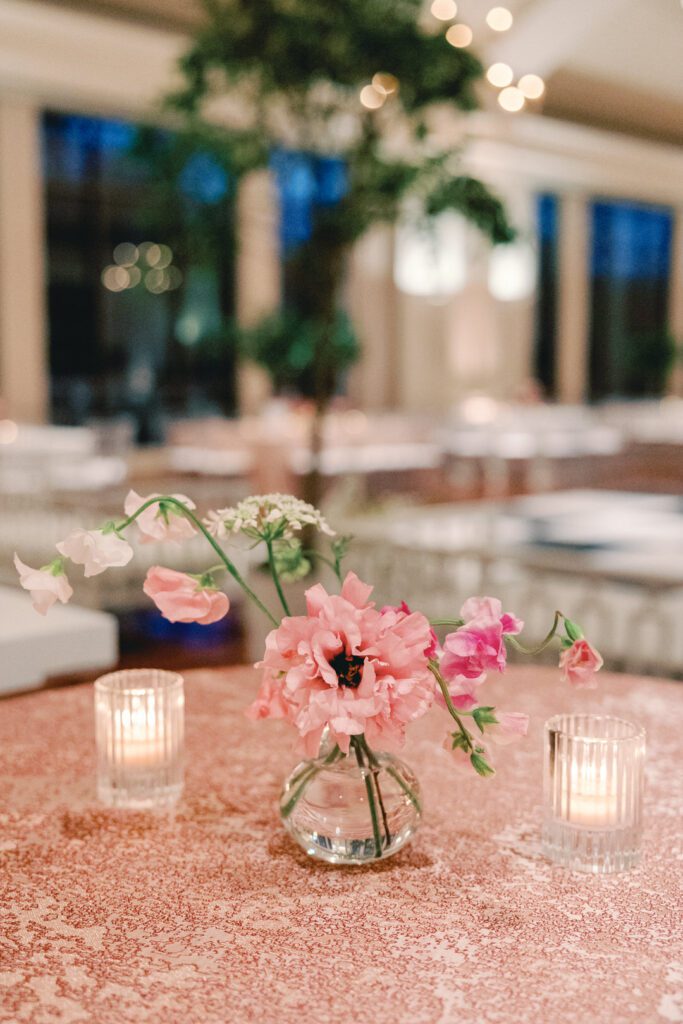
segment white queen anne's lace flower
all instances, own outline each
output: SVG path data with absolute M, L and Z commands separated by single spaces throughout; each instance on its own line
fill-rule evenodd
M 306 526 L 312 526 L 320 532 L 333 537 L 334 533 L 318 509 L 310 504 L 293 496 L 276 493 L 272 494 L 252 496 L 240 502 L 236 506 L 210 512 L 204 522 L 210 532 L 217 538 L 223 538 L 230 534 L 242 533 L 254 539 L 291 539 Z

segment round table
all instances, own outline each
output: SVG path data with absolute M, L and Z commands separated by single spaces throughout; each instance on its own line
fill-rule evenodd
M 605 674 L 597 692 L 570 692 L 551 668 L 516 668 L 487 686 L 486 702 L 533 715 L 528 740 L 501 753 L 497 778 L 484 780 L 457 770 L 440 746 L 447 721 L 437 710 L 415 725 L 404 756 L 422 779 L 426 808 L 422 829 L 409 847 L 393 859 L 370 867 L 341 869 L 310 861 L 281 830 L 275 809 L 280 784 L 294 762 L 293 735 L 282 723 L 253 723 L 242 715 L 258 680 L 251 668 L 187 672 L 187 788 L 173 815 L 107 810 L 95 801 L 92 689 L 84 685 L 8 698 L 0 702 L 0 1021 L 15 1024 L 129 1024 L 360 1024 L 533 1024 L 683 1021 L 680 872 L 683 861 L 680 721 L 682 693 L 677 683 Z M 570 873 L 544 859 L 541 848 L 541 724 L 550 714 L 572 708 L 604 711 L 644 723 L 648 731 L 646 826 L 642 865 L 632 872 L 601 878 Z

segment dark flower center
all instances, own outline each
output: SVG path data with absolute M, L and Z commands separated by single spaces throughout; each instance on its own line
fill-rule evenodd
M 350 655 L 342 651 L 331 659 L 329 663 L 337 675 L 339 685 L 354 689 L 358 688 L 361 682 L 365 658 L 357 655 Z

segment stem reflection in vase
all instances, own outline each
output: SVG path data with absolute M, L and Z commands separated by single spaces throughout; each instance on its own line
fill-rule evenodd
M 285 782 L 280 801 L 280 814 L 287 831 L 309 855 L 336 864 L 358 865 L 388 857 L 399 851 L 414 834 L 421 821 L 421 803 L 419 783 L 411 769 L 399 759 L 387 752 L 373 752 L 362 735 L 351 738 L 349 755 L 323 741 L 318 758 L 299 763 Z

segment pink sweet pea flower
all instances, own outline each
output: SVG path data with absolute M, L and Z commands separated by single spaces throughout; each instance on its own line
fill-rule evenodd
M 431 644 L 430 625 L 424 615 L 401 608 L 388 607 L 378 610 L 369 600 L 372 588 L 361 582 L 354 573 L 348 573 L 339 595 L 331 595 L 319 584 L 307 590 L 307 615 L 286 617 L 268 636 L 263 662 L 264 676 L 259 695 L 247 713 L 254 717 L 285 717 L 298 729 L 304 754 L 315 756 L 324 729 L 328 726 L 332 741 L 348 754 L 351 736 L 364 734 L 371 745 L 384 749 L 402 744 L 406 725 L 426 712 L 433 701 L 435 684 L 425 653 Z
M 501 712 L 493 711 L 498 722 L 485 725 L 485 737 L 497 745 L 504 746 L 517 741 L 527 735 L 529 723 L 529 715 L 517 712 Z
M 114 531 L 93 530 L 89 531 L 78 527 L 71 532 L 65 540 L 56 545 L 58 551 L 76 564 L 83 565 L 85 578 L 100 574 L 110 567 L 121 567 L 127 565 L 133 557 L 133 550 L 128 542 L 119 537 Z
M 467 600 L 461 610 L 461 616 L 464 620 L 464 624 L 446 637 L 440 667 L 443 676 L 449 683 L 459 678 L 474 680 L 479 678 L 489 670 L 503 671 L 506 666 L 506 650 L 503 635 L 513 635 L 521 632 L 524 623 L 509 613 L 503 613 L 500 600 L 488 597 L 475 597 Z
M 585 638 L 579 638 L 571 646 L 563 650 L 560 656 L 559 665 L 562 671 L 562 680 L 577 688 L 594 689 L 597 685 L 596 674 L 604 664 L 603 659 L 599 652 L 593 648 Z
M 478 688 L 487 680 L 485 673 L 471 680 L 463 675 L 444 676 L 452 703 L 459 711 L 469 711 L 478 705 L 479 701 L 477 693 Z M 442 708 L 446 709 L 446 703 L 440 688 L 436 689 L 436 701 Z
M 167 621 L 185 623 L 194 622 L 204 625 L 208 625 L 222 619 L 227 613 L 230 607 L 227 595 L 214 587 L 204 585 L 196 578 L 185 573 L 158 566 L 149 568 L 143 587 L 145 594 L 152 599 Z
M 142 543 L 151 543 L 157 541 L 169 541 L 180 542 L 194 536 L 196 531 L 191 522 L 178 510 L 171 506 L 161 506 L 155 503 L 143 511 L 135 521 L 140 531 Z M 158 493 L 142 497 L 131 489 L 125 499 L 124 510 L 127 517 L 131 516 L 150 499 L 159 497 Z M 183 494 L 170 495 L 191 509 L 196 509 L 195 504 Z
M 30 592 L 34 609 L 42 615 L 46 615 L 47 611 L 58 600 L 65 605 L 71 597 L 73 592 L 66 575 L 59 564 L 53 563 L 54 569 L 61 571 L 53 572 L 53 566 L 37 569 L 32 568 L 21 561 L 15 552 L 14 559 L 14 565 L 20 577 L 21 586 Z
M 520 633 L 524 626 L 523 621 L 517 618 L 512 614 L 503 612 L 501 602 L 497 598 L 485 597 L 471 597 L 463 605 L 460 612 L 460 616 L 466 624 L 476 621 L 487 621 L 494 620 L 499 621 L 504 634 L 515 635 Z

